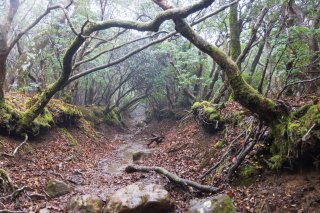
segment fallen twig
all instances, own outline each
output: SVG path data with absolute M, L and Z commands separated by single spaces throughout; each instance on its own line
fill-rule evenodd
M 165 138 L 164 136 L 155 134 L 154 133 L 152 134 L 153 138 L 148 139 L 151 141 L 147 144 L 148 148 L 153 142 L 156 142 L 158 144 L 162 143 Z
M 28 194 L 28 196 L 32 199 L 36 199 L 37 200 L 41 199 L 45 199 L 48 197 L 46 195 L 37 193 L 31 193 L 33 194 Z
M 187 186 L 189 186 L 204 192 L 215 193 L 219 191 L 219 188 L 207 185 L 203 185 L 193 181 L 181 178 L 178 176 L 172 173 L 161 167 L 152 167 L 133 165 L 128 165 L 125 169 L 125 171 L 128 173 L 139 172 L 150 172 L 154 171 L 155 172 L 163 175 L 169 179 L 171 181 L 175 183 L 181 184 Z

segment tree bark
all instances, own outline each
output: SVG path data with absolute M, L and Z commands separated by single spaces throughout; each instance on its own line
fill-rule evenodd
M 6 63 L 7 57 L 4 55 L 0 56 L 0 105 L 4 103 L 5 101 L 5 92 L 4 94 L 5 88 L 6 71 Z
M 265 44 L 265 40 L 264 40 L 260 42 L 259 46 L 258 51 L 251 65 L 250 72 L 250 76 L 249 83 L 253 82 L 252 81 L 253 76 L 256 70 L 256 68 L 258 64 L 260 59 L 263 52 L 263 51 Z

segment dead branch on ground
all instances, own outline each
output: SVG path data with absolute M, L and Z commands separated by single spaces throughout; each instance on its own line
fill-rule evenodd
M 125 169 L 125 171 L 128 173 L 141 172 L 151 172 L 153 171 L 159 174 L 161 174 L 168 178 L 171 182 L 172 182 L 186 186 L 192 187 L 199 190 L 199 191 L 211 193 L 217 193 L 219 190 L 219 188 L 207 185 L 203 185 L 193 181 L 181 178 L 178 176 L 172 173 L 161 167 L 152 167 L 133 165 L 128 165 Z
M 163 142 L 165 138 L 163 135 L 158 135 L 153 133 L 152 135 L 153 137 L 149 139 L 151 141 L 147 144 L 148 148 L 153 142 L 156 142 L 156 144 L 159 144 Z

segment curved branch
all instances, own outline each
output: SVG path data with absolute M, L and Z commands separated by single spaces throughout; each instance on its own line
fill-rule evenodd
M 19 33 L 16 36 L 16 37 L 11 40 L 13 41 L 10 41 L 8 46 L 7 53 L 9 53 L 16 44 L 19 41 L 21 37 L 35 26 L 47 15 L 53 10 L 60 8 L 65 8 L 61 5 L 54 5 L 56 6 L 49 7 L 47 8 L 45 12 L 44 12 L 33 22 L 23 30 Z
M 86 59 L 83 60 L 78 62 L 74 65 L 73 69 L 75 69 L 82 64 L 92 61 L 96 59 L 102 55 L 108 52 L 116 50 L 121 48 L 125 46 L 136 42 L 139 41 L 149 38 L 151 38 L 161 33 L 164 33 L 164 31 L 160 31 L 162 32 L 158 32 L 152 35 L 147 36 L 136 39 L 133 40 L 123 44 L 117 46 L 110 49 L 109 49 L 102 51 L 94 56 L 90 58 Z
M 71 77 L 69 79 L 65 84 L 67 85 L 68 84 L 75 80 L 79 79 L 79 78 L 96 71 L 110 67 L 124 61 L 130 57 L 153 45 L 161 42 L 171 37 L 176 34 L 176 32 L 172 32 L 174 33 L 171 33 L 166 36 L 151 42 L 141 47 L 130 52 L 126 55 L 121 58 L 107 64 L 106 64 L 96 67 L 86 70 Z
M 278 95 L 277 98 L 278 99 L 280 99 L 281 96 L 286 89 L 291 86 L 302 83 L 309 83 L 317 80 L 320 79 L 320 76 L 319 76 L 317 77 L 316 77 L 312 79 L 304 80 L 293 82 L 289 84 L 285 85 Z

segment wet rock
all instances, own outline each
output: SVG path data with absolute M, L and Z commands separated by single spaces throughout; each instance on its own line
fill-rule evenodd
M 105 209 L 104 208 L 104 213 L 138 213 L 142 211 L 143 207 L 147 200 L 147 194 L 141 190 L 141 189 L 138 185 L 134 184 L 125 187 L 117 191 L 112 195 L 109 197 L 109 201 Z
M 46 208 L 42 208 L 44 209 L 40 209 L 39 212 L 40 213 L 51 213 L 50 209 Z
M 83 196 L 79 196 L 73 197 L 71 198 L 69 203 L 67 207 L 68 213 L 100 213 L 102 212 L 104 203 L 103 202 L 99 197 L 92 195 L 81 195 Z
M 64 195 L 65 195 L 71 192 L 72 188 L 67 184 L 61 181 L 53 179 L 53 180 L 48 181 L 48 182 L 45 189 L 46 193 L 51 197 L 58 197 Z
M 164 189 L 161 185 L 153 184 L 149 184 L 151 185 L 147 185 L 144 189 L 148 196 L 147 201 L 144 206 L 144 212 L 162 213 L 167 212 L 168 212 L 173 209 L 173 203 L 170 196 L 169 192 Z
M 133 162 L 142 161 L 146 159 L 147 157 L 151 155 L 151 152 L 145 151 L 137 151 L 132 154 L 132 158 Z
M 133 184 L 123 188 L 119 190 L 109 197 L 109 201 L 103 213 L 151 213 L 149 212 L 156 213 L 163 213 L 170 212 L 173 207 L 173 203 L 171 199 L 170 195 L 161 185 L 151 184 L 144 187 L 140 186 L 137 184 Z
M 136 127 L 137 127 L 141 128 L 146 126 L 146 122 L 144 121 L 140 121 L 136 123 Z
M 223 194 L 212 197 L 204 199 L 196 200 L 191 201 L 190 207 L 188 212 L 191 213 L 236 213 L 236 209 L 231 199 L 228 195 Z

